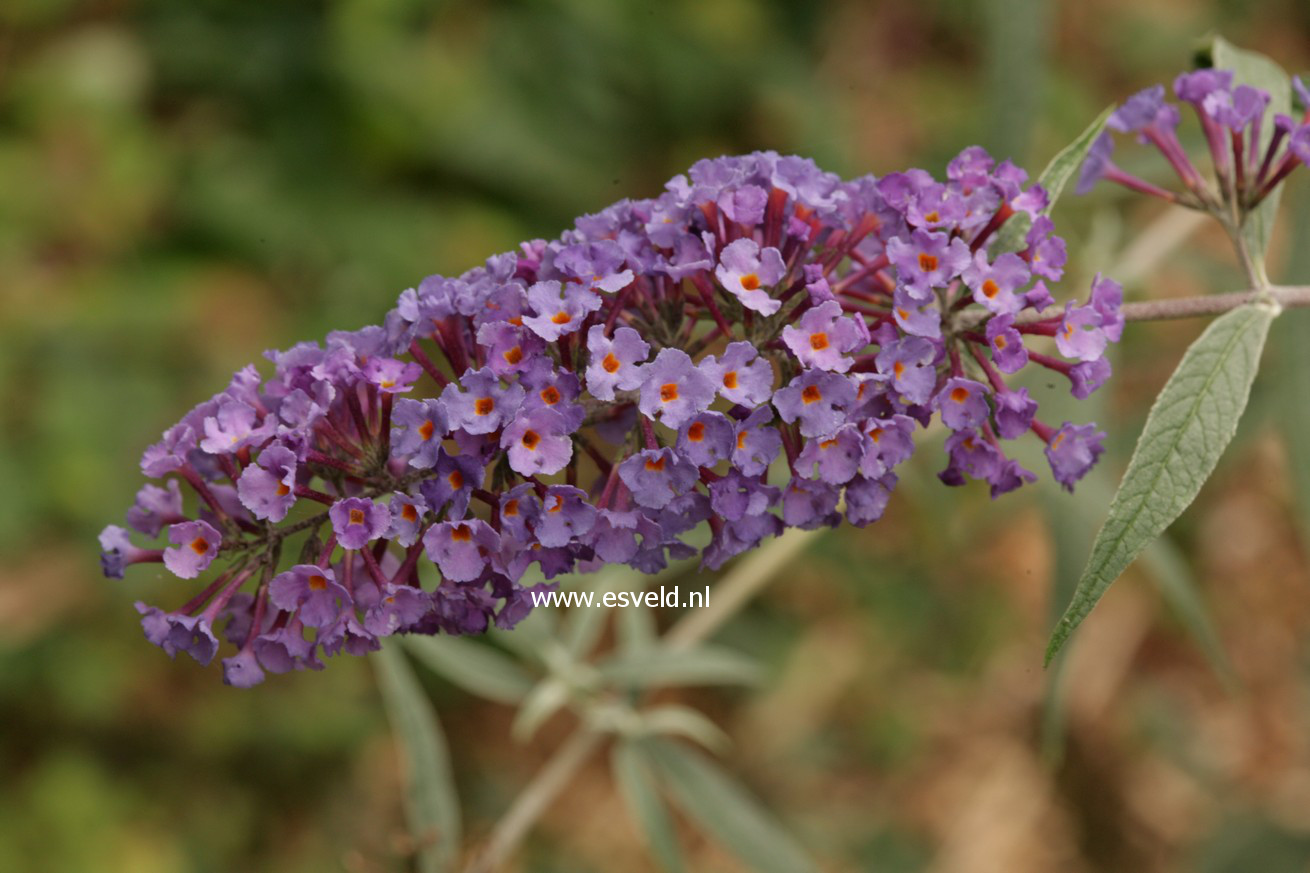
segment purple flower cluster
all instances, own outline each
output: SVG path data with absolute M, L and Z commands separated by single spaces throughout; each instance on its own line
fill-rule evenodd
M 1301 164 L 1310 164 L 1310 90 L 1300 78 L 1293 78 L 1292 87 L 1305 112 L 1300 122 L 1280 112 L 1273 115 L 1271 133 L 1265 128 L 1271 96 L 1262 89 L 1234 82 L 1234 74 L 1230 70 L 1203 69 L 1181 74 L 1174 81 L 1174 96 L 1193 108 L 1210 153 L 1217 187 L 1201 173 L 1186 153 L 1177 134 L 1182 115 L 1177 104 L 1166 102 L 1163 84 L 1142 90 L 1116 109 L 1107 124 L 1111 131 L 1136 134 L 1139 142 L 1155 146 L 1166 159 L 1182 183 L 1184 191 L 1167 190 L 1120 169 L 1113 161 L 1114 140 L 1108 131 L 1100 135 L 1083 163 L 1077 193 L 1086 193 L 1101 179 L 1112 181 L 1136 191 L 1195 208 L 1218 212 L 1226 206 L 1235 206 L 1242 214 L 1258 205 Z
M 543 580 L 619 562 L 650 573 L 698 552 L 711 569 L 791 526 L 866 525 L 881 517 L 918 432 L 938 416 L 948 432 L 945 483 L 985 480 L 994 497 L 1036 477 L 1007 456 L 1004 443 L 1031 431 L 1045 443 L 1055 479 L 1071 488 L 1102 452 L 1095 427 L 1038 422 L 1033 398 L 1004 380 L 1031 362 L 1065 374 L 1081 398 L 1110 374 L 1102 352 L 1122 331 L 1119 286 L 1098 277 L 1088 303 L 1056 309 L 1045 283 L 1062 277 L 1066 249 L 1044 213 L 1047 195 L 1018 168 L 971 147 L 950 163 L 943 182 L 920 170 L 844 182 L 804 159 L 767 153 L 699 162 L 656 199 L 618 202 L 553 241 L 533 240 L 456 278 L 431 276 L 403 293 L 382 324 L 268 354 L 274 371 L 266 380 L 248 366 L 220 393 L 190 412 L 143 455 L 142 471 L 164 485 L 145 484 L 127 521 L 143 538 L 168 534 L 166 548 L 137 547 L 124 528 L 108 527 L 101 537 L 105 573 L 119 578 L 128 564 L 159 561 L 180 578 L 195 578 L 216 563 L 224 568 L 192 601 L 170 612 L 140 604 L 147 637 L 171 655 L 182 650 L 207 663 L 218 650 L 217 625 L 237 652 L 223 660 L 225 681 L 248 687 L 270 672 L 322 667 L 321 655 L 368 653 L 390 633 L 475 633 L 521 621 L 545 583 L 522 584 L 532 564 Z M 988 252 L 999 228 L 1021 211 L 1032 223 L 1018 251 Z M 1028 339 L 1054 347 L 1067 361 L 1024 346 Z M 440 581 L 423 587 L 419 572 L 432 564 Z

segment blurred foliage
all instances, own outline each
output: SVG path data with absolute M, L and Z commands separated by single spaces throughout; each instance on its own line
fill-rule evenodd
M 140 639 L 131 600 L 180 601 L 147 571 L 111 585 L 98 577 L 93 535 L 132 501 L 139 450 L 261 350 L 375 320 L 401 290 L 432 271 L 455 272 L 625 196 L 648 196 L 698 157 L 767 147 L 804 154 L 845 175 L 942 164 L 974 140 L 1007 150 L 1035 171 L 1109 102 L 1176 73 L 1204 33 L 1217 30 L 1298 70 L 1310 66 L 1310 6 L 1298 0 L 1097 0 L 1074 4 L 940 0 L 918 3 L 587 0 L 286 0 L 282 2 L 9 0 L 0 5 L 0 774 L 0 871 L 400 871 L 409 863 L 396 755 L 367 664 L 339 659 L 325 674 L 286 676 L 238 694 L 192 663 L 171 663 Z M 1045 676 L 1038 669 L 1054 560 L 1048 520 L 1087 495 L 989 500 L 976 489 L 942 489 L 928 450 L 877 528 L 832 533 L 722 638 L 766 665 L 760 690 L 694 690 L 671 699 L 704 708 L 735 739 L 728 766 L 834 870 L 1304 870 L 1310 857 L 1310 713 L 1305 694 L 1310 578 L 1290 510 L 1287 456 L 1305 450 L 1255 422 L 1175 531 L 1246 691 L 1228 696 L 1180 624 L 1132 574 L 1105 601 L 1068 663 L 1067 750 L 1059 769 L 1043 769 L 1037 741 Z M 448 731 L 471 834 L 482 834 L 560 734 L 560 715 L 523 748 L 509 743 L 509 712 L 422 673 Z M 649 870 L 600 760 L 531 843 L 522 870 Z M 1109 469 L 1122 469 L 1151 398 L 1199 326 L 1183 322 L 1130 331 L 1100 421 L 1110 434 Z M 1104 191 L 1060 204 L 1056 222 L 1074 243 L 1074 289 L 1159 216 L 1156 208 Z M 1128 289 L 1134 297 L 1237 288 L 1241 278 L 1221 245 L 1205 230 Z M 690 869 L 732 869 L 710 844 L 684 833 Z M 1283 232 L 1274 261 L 1305 243 Z M 1062 387 L 1032 384 L 1057 410 Z

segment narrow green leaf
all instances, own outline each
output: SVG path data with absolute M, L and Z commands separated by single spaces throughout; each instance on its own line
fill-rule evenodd
M 516 703 L 526 696 L 534 684 L 534 677 L 503 652 L 487 644 L 467 638 L 444 635 L 420 636 L 412 635 L 404 638 L 404 644 L 415 657 L 427 667 L 450 682 L 476 696 L 502 703 Z
M 617 617 L 616 628 L 619 650 L 627 654 L 649 650 L 655 646 L 658 635 L 658 629 L 652 609 L 642 604 L 621 609 Z
M 1161 534 L 1195 498 L 1233 435 L 1246 404 L 1275 309 L 1254 303 L 1234 310 L 1213 322 L 1189 349 L 1154 404 L 1132 458 L 1076 588 L 1073 599 L 1054 630 L 1046 654 L 1047 664 L 1108 588 L 1147 545 Z
M 691 649 L 670 651 L 663 649 L 633 653 L 620 653 L 597 664 L 597 669 L 603 679 L 610 683 L 633 689 L 642 689 L 665 686 L 733 684 L 752 684 L 760 679 L 760 671 L 757 664 L 745 656 L 731 650 L 709 646 L 702 646 Z
M 661 776 L 679 805 L 693 822 L 711 835 L 752 869 L 761 873 L 804 873 L 818 868 L 757 799 L 718 766 L 702 754 L 669 741 L 651 740 L 647 746 Z
M 653 735 L 678 736 L 689 739 L 714 752 L 722 752 L 732 744 L 727 734 L 705 715 L 697 710 L 684 706 L 671 704 L 651 707 L 638 712 L 638 733 Z
M 528 695 L 523 702 L 511 726 L 511 735 L 518 743 L 530 740 L 540 726 L 569 702 L 570 694 L 568 685 L 558 678 L 552 677 L 541 681 Z
M 1075 140 L 1055 155 L 1039 177 L 1038 182 L 1047 192 L 1049 200 L 1046 212 L 1050 212 L 1061 195 L 1068 182 L 1081 165 L 1093 145 L 1104 129 L 1116 107 L 1112 105 L 1104 110 Z
M 1116 106 L 1110 105 L 1078 136 L 1052 158 L 1037 181 L 1048 193 L 1048 204 L 1042 214 L 1050 214 L 1069 180 L 1082 164 L 1092 146 L 1103 131 Z M 1025 246 L 1025 238 L 1032 224 L 1031 218 L 1025 213 L 1018 213 L 1010 218 L 1002 227 L 991 247 L 991 252 L 996 253 L 1022 250 Z
M 440 873 L 453 869 L 461 844 L 461 816 L 445 737 L 435 713 L 398 645 L 386 645 L 371 658 L 377 672 L 380 692 L 402 754 L 402 774 L 406 788 L 406 813 L 409 829 L 417 847 L 418 869 L 424 873 Z
M 640 743 L 635 741 L 622 741 L 614 744 L 611 754 L 611 762 L 613 777 L 630 815 L 642 834 L 652 855 L 662 869 L 671 873 L 681 873 L 685 868 L 672 817 L 657 789 L 652 771 L 653 765 Z
M 1291 95 L 1290 78 L 1278 64 L 1263 54 L 1240 49 L 1220 37 L 1215 37 L 1211 45 L 1211 59 L 1215 68 L 1233 70 L 1235 84 L 1246 84 L 1268 92 L 1271 98 L 1261 129 L 1260 154 L 1273 136 L 1273 118 L 1276 113 L 1291 114 Z M 1281 194 L 1280 188 L 1274 192 L 1246 219 L 1242 232 L 1256 257 L 1263 257 L 1271 235 Z

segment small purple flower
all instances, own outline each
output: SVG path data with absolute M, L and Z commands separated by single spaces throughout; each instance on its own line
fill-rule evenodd
M 766 484 L 756 477 L 745 476 L 735 469 L 709 485 L 711 508 L 715 514 L 726 521 L 733 522 L 747 516 L 760 515 L 769 511 L 779 500 L 781 493 L 779 489 Z
M 748 226 L 756 225 L 763 220 L 764 212 L 768 197 L 764 189 L 755 185 L 744 185 L 739 188 L 723 192 L 719 197 L 717 203 L 720 209 L 729 220 Z
M 996 393 L 993 397 L 995 404 L 995 416 L 998 434 L 1005 439 L 1015 439 L 1023 435 L 1030 427 L 1037 408 L 1037 403 L 1029 395 L 1027 389 L 1022 387 L 1013 391 L 1003 391 Z
M 985 251 L 981 250 L 976 253 L 972 264 L 963 273 L 963 281 L 973 292 L 974 301 L 998 315 L 1012 315 L 1023 307 L 1023 302 L 1015 293 L 1030 280 L 1030 269 L 1017 254 L 1005 253 L 998 256 L 995 262 L 989 263 Z
M 400 545 L 407 548 L 417 541 L 427 509 L 426 501 L 420 496 L 414 496 L 400 492 L 395 492 L 389 504 L 390 527 L 385 535 L 388 539 L 394 540 Z
M 601 306 L 603 300 L 596 292 L 577 284 L 549 280 L 535 283 L 528 289 L 528 300 L 536 315 L 523 318 L 523 324 L 547 342 L 554 342 L 564 335 L 575 332 L 581 328 L 586 316 Z
M 144 451 L 140 463 L 140 469 L 144 475 L 154 478 L 160 477 L 180 469 L 187 463 L 187 453 L 198 445 L 195 429 L 184 421 L 166 430 L 161 440 Z
M 298 460 L 295 453 L 278 442 L 270 445 L 261 452 L 256 463 L 245 468 L 237 482 L 237 490 L 240 501 L 256 518 L 276 523 L 282 521 L 296 501 L 295 490 Z
M 307 626 L 319 628 L 335 623 L 343 611 L 350 609 L 352 604 L 351 595 L 336 581 L 332 570 L 309 564 L 300 564 L 274 577 L 269 584 L 269 598 L 275 606 L 289 612 L 299 610 L 298 617 Z
M 1072 301 L 1067 301 L 1064 314 L 1055 336 L 1057 348 L 1063 356 L 1083 361 L 1095 360 L 1102 357 L 1108 341 L 1105 333 L 1100 328 L 1102 318 L 1100 313 L 1090 306 L 1082 307 L 1075 307 Z
M 1090 470 L 1104 450 L 1103 443 L 1106 434 L 1097 431 L 1095 425 L 1075 425 L 1066 421 L 1051 437 L 1045 450 L 1054 477 L 1067 490 L 1072 492 L 1074 484 Z
M 430 510 L 436 513 L 449 506 L 446 511 L 447 518 L 462 518 L 466 512 L 473 488 L 480 487 L 485 476 L 484 469 L 478 458 L 468 454 L 450 455 L 443 450 L 439 453 L 433 477 L 425 479 L 420 483 L 420 491 Z
M 200 448 L 209 454 L 233 454 L 248 445 L 256 444 L 271 435 L 276 423 L 272 419 L 262 424 L 256 424 L 258 414 L 254 408 L 241 401 L 225 398 L 221 402 L 215 414 L 204 419 L 205 438 L 200 442 Z
M 768 289 L 780 282 L 786 273 L 786 268 L 779 250 L 773 247 L 762 248 L 751 238 L 742 238 L 728 244 L 720 253 L 720 263 L 714 273 L 723 288 L 739 300 L 744 307 L 767 316 L 772 315 L 780 309 L 781 302 L 770 295 Z
M 1125 321 L 1122 312 L 1123 292 L 1121 284 L 1098 273 L 1092 283 L 1089 304 L 1100 316 L 1100 328 L 1110 342 L 1119 342 Z
M 836 510 L 840 495 L 840 488 L 822 481 L 793 477 L 782 493 L 783 521 L 787 526 L 810 530 L 825 526 L 834 526 L 841 520 Z
M 603 509 L 598 511 L 596 522 L 588 537 L 598 559 L 607 563 L 627 563 L 636 555 L 640 547 L 638 540 L 641 524 L 646 517 L 638 511 L 623 512 Z
M 1033 275 L 1058 282 L 1063 276 L 1067 260 L 1067 248 L 1063 239 L 1053 234 L 1054 225 L 1050 217 L 1042 215 L 1036 218 L 1026 238 L 1029 266 Z M 1026 305 L 1033 305 L 1030 298 L 1025 297 Z M 1043 306 L 1036 306 L 1039 311 Z
M 366 380 L 385 393 L 403 393 L 412 389 L 413 383 L 419 379 L 423 372 L 419 364 L 412 362 L 405 362 L 392 358 L 371 357 L 364 365 L 363 374 Z
M 890 472 L 876 478 L 856 477 L 847 483 L 845 489 L 846 517 L 849 522 L 857 526 L 862 527 L 877 521 L 882 517 L 898 479 L 896 475 Z
M 797 459 L 797 472 L 809 478 L 816 478 L 833 485 L 844 484 L 857 474 L 864 452 L 864 435 L 860 429 L 851 423 L 837 429 L 831 436 L 821 439 L 808 439 Z M 816 467 L 818 472 L 817 477 L 811 474 Z
M 717 412 L 705 412 L 697 415 L 683 424 L 680 429 L 677 444 L 677 452 L 696 466 L 711 467 L 721 460 L 728 458 L 732 452 L 735 434 L 732 420 Z
M 846 413 L 856 399 L 856 388 L 846 376 L 824 371 L 810 370 L 804 372 L 774 394 L 773 402 L 782 419 L 789 423 L 799 420 L 801 433 L 807 437 L 822 437 L 834 432 L 846 419 Z
M 618 468 L 619 477 L 632 493 L 633 499 L 640 506 L 656 509 L 663 508 L 677 496 L 692 488 L 699 479 L 699 473 L 695 464 L 685 459 L 672 449 L 664 448 L 656 450 L 644 450 L 623 461 Z
M 343 549 L 354 550 L 362 549 L 370 542 L 377 539 L 387 532 L 391 523 L 390 513 L 386 506 L 367 498 L 352 497 L 339 500 L 329 509 L 329 516 L 339 544 Z
M 645 370 L 638 406 L 643 415 L 660 421 L 668 427 L 676 429 L 694 415 L 707 409 L 715 398 L 715 384 L 692 361 L 683 350 L 665 347 Z
M 304 624 L 298 619 L 292 619 L 284 627 L 260 635 L 253 641 L 253 650 L 264 670 L 277 674 L 306 669 L 322 670 L 324 666 L 316 657 L 316 642 L 304 638 Z
M 439 568 L 444 579 L 455 582 L 469 582 L 479 578 L 487 568 L 493 556 L 500 550 L 499 536 L 491 526 L 479 519 L 467 519 L 462 521 L 438 523 L 429 528 L 423 539 L 426 554 Z
M 445 410 L 450 427 L 460 428 L 474 435 L 493 433 L 512 420 L 523 400 L 524 389 L 516 383 L 507 388 L 502 386 L 499 379 L 486 367 L 475 371 L 468 371 L 460 379 L 458 385 L 454 383 L 448 384 L 443 390 L 440 401 Z
M 992 359 L 996 366 L 1002 373 L 1011 374 L 1020 371 L 1028 362 L 1028 352 L 1022 341 L 1022 336 L 1013 326 L 1014 317 L 1010 315 L 1001 315 L 990 318 L 987 323 L 985 332 L 992 352 Z
M 896 270 L 900 283 L 908 289 L 916 300 L 927 301 L 933 288 L 946 286 L 970 263 L 971 257 L 968 246 L 961 238 L 951 238 L 948 234 L 916 229 L 908 241 L 897 236 L 888 241 L 887 254 Z
M 180 651 L 191 655 L 200 665 L 208 665 L 216 654 L 219 644 L 206 614 L 191 616 L 175 613 L 165 613 L 155 607 L 139 602 L 134 605 L 142 618 L 142 626 L 148 641 L 160 647 L 172 658 Z
M 593 325 L 588 332 L 587 341 L 589 363 L 586 373 L 587 390 L 595 397 L 604 401 L 612 401 L 616 390 L 626 391 L 640 388 L 643 378 L 642 364 L 650 353 L 650 347 L 634 329 L 627 327 L 619 327 L 615 330 L 613 339 L 606 338 L 603 325 Z
M 952 430 L 959 431 L 978 427 L 987 420 L 989 413 L 986 398 L 989 390 L 983 385 L 975 381 L 953 376 L 945 385 L 935 398 L 935 404 L 940 412 L 943 423 Z
M 1036 481 L 1036 475 L 1021 466 L 1015 459 L 1002 459 L 988 480 L 990 485 L 990 495 L 993 500 L 1004 494 L 1015 490 L 1024 484 Z
M 153 538 L 158 535 L 163 526 L 184 521 L 182 497 L 177 480 L 169 479 L 163 488 L 148 483 L 138 491 L 134 505 L 127 511 L 127 519 L 129 526 L 141 533 Z
M 776 427 L 770 426 L 774 416 L 771 407 L 761 406 L 742 421 L 737 423 L 731 458 L 731 464 L 745 475 L 752 476 L 764 474 L 777 456 L 782 446 L 782 439 Z
M 585 537 L 596 522 L 597 509 L 587 500 L 587 494 L 574 486 L 557 485 L 548 487 L 542 502 L 541 516 L 535 531 L 539 544 L 549 548 L 568 546 L 575 538 Z
M 361 623 L 353 610 L 348 610 L 343 613 L 338 621 L 329 627 L 319 630 L 316 641 L 326 656 L 335 656 L 344 650 L 348 655 L 361 656 L 380 649 L 381 641 Z
M 844 373 L 855 363 L 848 355 L 859 351 L 870 343 L 869 333 L 864 321 L 843 316 L 841 305 L 835 301 L 830 301 L 808 309 L 795 324 L 786 326 L 781 335 L 783 341 L 803 366 Z
M 163 561 L 170 572 L 182 579 L 191 579 L 196 577 L 212 563 L 221 544 L 221 534 L 206 521 L 192 521 L 170 525 L 169 530 L 169 541 L 173 546 L 164 550 Z
M 936 382 L 936 373 L 933 364 L 937 350 L 930 341 L 917 337 L 909 337 L 883 345 L 875 360 L 878 372 L 891 377 L 891 386 L 905 404 L 923 404 L 929 400 Z
M 243 649 L 235 655 L 222 659 L 223 681 L 228 686 L 240 688 L 250 688 L 263 682 L 265 675 L 252 649 Z
M 964 475 L 977 479 L 990 480 L 996 473 L 1002 461 L 1001 453 L 989 442 L 981 437 L 976 431 L 960 430 L 953 433 L 946 441 L 945 446 L 949 459 L 948 467 L 939 473 L 939 479 L 948 485 L 956 486 L 965 484 Z
M 1190 103 L 1200 108 L 1207 96 L 1216 91 L 1226 91 L 1232 88 L 1233 71 L 1212 69 L 1202 69 L 1180 74 L 1174 81 L 1174 92 L 1180 100 Z
M 886 419 L 872 419 L 864 423 L 864 432 L 867 439 L 864 445 L 864 451 L 859 471 L 867 478 L 880 478 L 888 471 L 910 458 L 914 450 L 913 435 L 916 421 L 908 416 L 898 414 Z
M 1075 398 L 1084 399 L 1098 389 L 1111 376 L 1111 364 L 1103 357 L 1095 360 L 1080 362 L 1071 367 L 1068 375 L 1071 381 L 1071 393 Z
M 942 321 L 940 312 L 930 301 L 916 301 L 906 286 L 899 286 L 894 293 L 893 302 L 893 317 L 903 332 L 909 335 L 931 339 L 939 339 L 942 335 Z
M 392 417 L 391 448 L 394 455 L 408 458 L 409 466 L 419 469 L 431 469 L 436 463 L 443 440 L 449 431 L 445 409 L 439 400 L 430 398 L 422 400 L 402 398 L 395 402 Z
M 132 545 L 128 530 L 118 526 L 109 525 L 98 535 L 101 548 L 101 562 L 103 574 L 108 578 L 123 579 L 126 566 L 136 563 L 162 560 L 162 553 L 158 550 L 146 550 Z
M 770 399 L 773 390 L 774 374 L 772 366 L 766 358 L 758 356 L 758 352 L 753 344 L 746 342 L 733 342 L 726 347 L 721 357 L 708 356 L 701 361 L 699 369 L 711 380 L 719 394 L 730 402 L 750 408 L 756 407 Z
M 369 634 L 376 637 L 385 637 L 420 620 L 430 609 L 432 605 L 430 598 L 421 590 L 403 585 L 387 586 L 378 600 L 366 613 L 364 623 L 364 630 Z
M 538 407 L 516 417 L 503 431 L 500 442 L 501 447 L 507 451 L 510 467 L 521 475 L 528 476 L 557 473 L 567 466 L 573 455 L 573 445 L 568 424 L 560 413 L 550 407 Z
M 521 546 L 530 543 L 533 538 L 530 530 L 539 522 L 542 506 L 531 483 L 525 483 L 512 488 L 501 495 L 499 506 L 502 543 L 515 543 Z

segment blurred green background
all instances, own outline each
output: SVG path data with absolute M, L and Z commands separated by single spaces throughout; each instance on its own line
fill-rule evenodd
M 408 868 L 396 759 L 367 662 L 340 659 L 322 674 L 279 677 L 238 693 L 190 661 L 171 663 L 142 639 L 131 601 L 181 602 L 176 586 L 143 569 L 116 583 L 99 578 L 95 533 L 120 518 L 138 486 L 137 457 L 165 426 L 264 350 L 377 320 L 402 290 L 430 272 L 457 272 L 625 196 L 650 196 L 697 158 L 762 148 L 801 153 L 846 176 L 921 166 L 937 172 L 959 148 L 980 141 L 1036 171 L 1106 104 L 1182 70 L 1202 36 L 1215 30 L 1296 70 L 1310 66 L 1310 3 L 1236 0 L 929 0 L 917 3 L 580 0 L 481 2 L 398 0 L 3 0 L 0 20 L 0 871 L 394 871 Z M 1096 417 L 1111 434 L 1103 479 L 1070 498 L 1043 485 L 992 505 L 978 488 L 950 492 L 932 479 L 940 458 L 924 451 L 882 524 L 830 534 L 724 635 L 771 668 L 760 691 L 688 694 L 733 736 L 728 762 L 834 871 L 1304 871 L 1310 868 L 1310 577 L 1296 507 L 1306 445 L 1279 438 L 1307 322 L 1297 312 L 1282 320 L 1248 425 L 1162 555 L 1125 577 L 1085 626 L 1067 669 L 1064 755 L 1042 756 L 1043 648 L 1055 586 L 1076 573 L 1152 397 L 1200 324 L 1132 327 L 1104 397 L 1069 414 Z M 1061 295 L 1080 294 L 1091 271 L 1119 264 L 1135 297 L 1201 293 L 1241 286 L 1221 239 L 1208 233 L 1162 248 L 1189 230 L 1152 205 L 1101 191 L 1056 210 L 1076 260 Z M 524 748 L 508 741 L 509 712 L 427 677 L 450 735 L 472 834 L 483 834 L 558 735 Z M 651 869 L 599 763 L 546 819 L 519 864 L 532 872 Z M 1151 575 L 1198 585 L 1237 680 L 1227 687 Z M 1276 241 L 1274 275 L 1310 280 L 1304 219 Z M 717 849 L 688 833 L 698 870 L 735 870 Z

